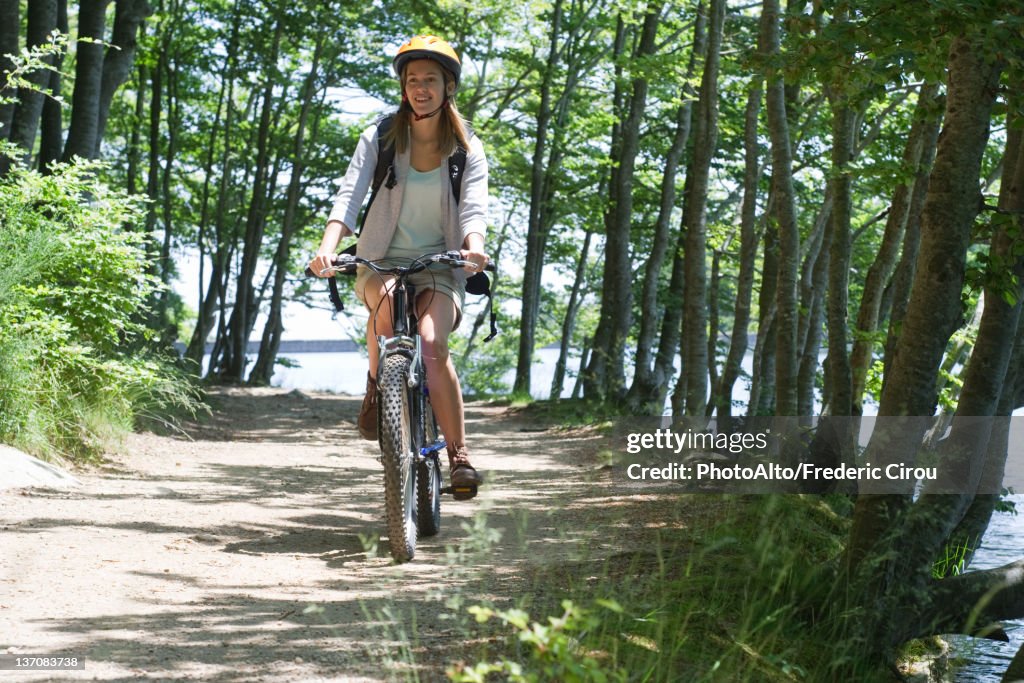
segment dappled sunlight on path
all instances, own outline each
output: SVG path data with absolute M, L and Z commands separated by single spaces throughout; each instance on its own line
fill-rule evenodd
M 627 535 L 641 526 L 638 508 L 661 495 L 654 490 L 642 496 L 617 485 L 597 457 L 603 439 L 596 431 L 549 429 L 529 423 L 502 407 L 472 404 L 466 410 L 474 462 L 487 478 L 478 498 L 468 503 L 442 499 L 442 531 L 437 537 L 421 539 L 414 562 L 396 566 L 386 555 L 380 473 L 375 444 L 359 440 L 354 427 L 359 398 L 268 389 L 223 389 L 213 392 L 214 413 L 174 435 L 133 434 L 106 466 L 77 474 L 84 485 L 76 491 L 30 489 L 0 493 L 0 652 L 85 655 L 86 671 L 20 674 L 18 680 L 136 680 L 147 676 L 167 680 L 388 680 L 413 666 L 424 681 L 442 678 L 445 663 L 475 656 L 464 636 L 469 620 L 465 607 L 480 601 L 509 606 L 531 592 L 531 572 L 547 564 L 577 562 L 622 550 L 609 536 L 611 529 Z

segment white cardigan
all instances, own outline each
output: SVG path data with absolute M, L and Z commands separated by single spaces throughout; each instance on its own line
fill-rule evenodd
M 447 160 L 437 171 L 442 177 L 442 187 L 447 189 L 440 198 L 446 249 L 461 249 L 467 234 L 476 233 L 486 237 L 486 218 L 488 199 L 488 167 L 482 143 L 474 134 L 471 138 L 461 185 L 461 199 L 456 205 L 451 189 L 451 183 L 448 177 Z M 403 154 L 395 154 L 394 167 L 397 183 L 391 190 L 382 184 L 366 218 L 357 246 L 357 255 L 370 260 L 384 258 L 396 230 L 401 209 L 405 183 L 409 171 L 410 155 L 407 149 Z M 343 225 L 342 237 L 353 234 L 352 228 L 358 220 L 358 214 L 372 182 L 378 157 L 377 125 L 372 125 L 362 133 L 338 192 L 328 220 L 339 220 Z M 460 269 L 453 271 L 456 277 L 464 280 L 465 272 Z

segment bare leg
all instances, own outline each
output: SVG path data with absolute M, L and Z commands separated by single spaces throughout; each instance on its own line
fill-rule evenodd
M 379 352 L 377 341 L 377 336 L 382 335 L 388 337 L 393 336 L 392 313 L 392 307 L 393 296 L 390 291 L 393 283 L 393 278 L 382 279 L 374 274 L 366 283 L 363 295 L 370 314 L 366 330 L 367 348 L 369 359 L 369 372 L 372 377 L 376 377 Z
M 465 442 L 464 409 L 460 384 L 448 350 L 448 339 L 456 318 L 456 307 L 451 297 L 429 290 L 418 295 L 418 302 L 420 321 L 419 328 L 426 371 L 429 379 L 431 403 L 440 427 L 448 443 L 457 446 L 463 446 Z

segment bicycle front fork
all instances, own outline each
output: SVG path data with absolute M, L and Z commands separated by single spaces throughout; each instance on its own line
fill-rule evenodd
M 377 337 L 379 351 L 378 356 L 378 368 L 383 362 L 384 358 L 394 353 L 411 354 L 410 372 L 407 381 L 409 388 L 414 388 L 421 383 L 419 375 L 422 364 L 422 348 L 420 336 L 410 337 L 405 335 L 388 338 L 381 336 Z

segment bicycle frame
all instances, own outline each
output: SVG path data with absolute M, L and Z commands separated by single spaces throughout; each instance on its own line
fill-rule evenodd
M 385 358 L 390 354 L 400 353 L 409 357 L 411 361 L 407 387 L 412 391 L 412 399 L 414 439 L 419 446 L 417 457 L 417 463 L 425 457 L 433 456 L 446 447 L 446 441 L 439 439 L 433 444 L 425 444 L 426 436 L 423 429 L 422 418 L 425 414 L 429 391 L 422 359 L 422 340 L 418 332 L 419 317 L 416 308 L 416 286 L 406 280 L 406 276 L 398 276 L 392 295 L 392 328 L 395 335 L 389 338 L 382 335 L 377 335 L 378 349 L 378 380 Z M 422 391 L 416 391 L 417 387 L 422 387 Z
M 407 354 L 411 353 L 412 366 L 415 372 L 420 371 L 422 360 L 422 348 L 421 339 L 418 333 L 418 317 L 415 305 L 416 290 L 414 285 L 405 281 L 405 277 L 398 277 L 392 299 L 392 326 L 394 337 L 387 338 L 382 335 L 377 335 L 378 349 L 378 375 L 381 367 L 381 361 L 386 355 L 398 352 Z M 414 387 L 419 378 L 414 375 L 410 377 L 410 388 Z

